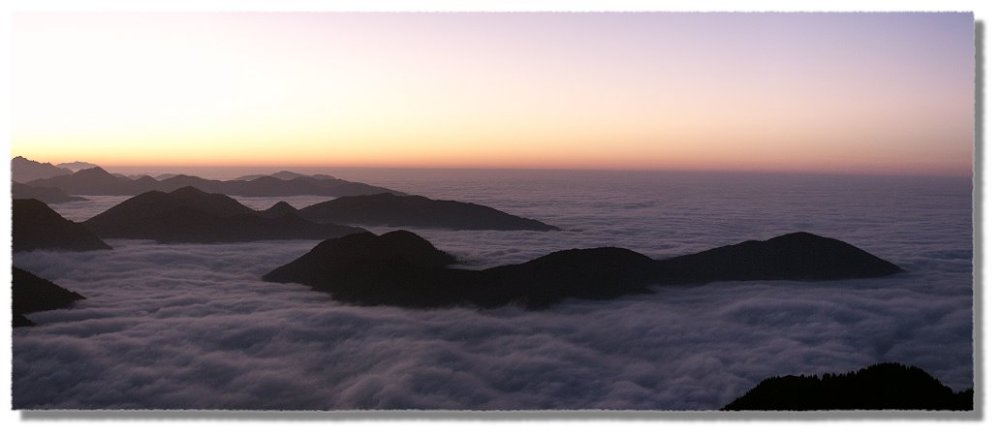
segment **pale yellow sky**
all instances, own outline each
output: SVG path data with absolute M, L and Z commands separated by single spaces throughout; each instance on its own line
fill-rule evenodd
M 971 14 L 333 14 L 256 13 L 48 14 L 15 14 L 13 21 L 12 154 L 52 162 L 82 160 L 108 165 L 403 166 L 460 167 L 731 169 L 736 170 L 969 174 L 972 166 L 974 95 L 973 23 Z

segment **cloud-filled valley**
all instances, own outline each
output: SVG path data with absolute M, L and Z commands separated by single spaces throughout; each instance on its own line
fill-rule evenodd
M 115 250 L 83 253 L 29 252 L 14 255 L 14 264 L 88 297 L 71 308 L 30 314 L 39 326 L 13 330 L 14 408 L 203 408 L 280 409 L 398 408 L 467 409 L 718 409 L 766 377 L 785 374 L 841 372 L 888 360 L 919 366 L 956 390 L 972 387 L 971 224 L 965 201 L 942 205 L 933 191 L 911 183 L 909 191 L 887 184 L 848 195 L 816 182 L 790 194 L 752 202 L 735 195 L 723 205 L 685 200 L 710 188 L 687 185 L 687 192 L 663 197 L 663 191 L 606 187 L 622 196 L 605 195 L 598 182 L 584 182 L 554 198 L 540 189 L 511 200 L 469 187 L 466 199 L 566 228 L 560 233 L 420 230 L 416 231 L 474 268 L 518 262 L 558 249 L 617 245 L 658 258 L 793 230 L 807 230 L 843 239 L 901 265 L 907 272 L 887 278 L 824 282 L 767 281 L 656 288 L 658 292 L 603 301 L 569 300 L 542 312 L 510 307 L 488 310 L 461 308 L 426 310 L 342 305 L 301 285 L 265 283 L 260 276 L 312 249 L 316 241 L 270 241 L 234 244 L 159 244 L 134 240 L 107 240 Z M 95 213 L 78 204 L 58 208 L 77 208 L 74 221 Z M 747 190 L 774 189 L 767 182 L 737 185 Z M 888 208 L 872 209 L 871 201 L 895 198 Z M 823 202 L 806 201 L 824 192 Z M 442 192 L 427 195 L 455 198 Z

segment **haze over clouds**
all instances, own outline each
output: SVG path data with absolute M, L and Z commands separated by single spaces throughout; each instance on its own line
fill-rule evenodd
M 850 241 L 907 269 L 906 273 L 881 279 L 811 283 L 793 282 L 719 283 L 702 286 L 660 288 L 658 293 L 604 301 L 570 301 L 538 313 L 511 308 L 483 311 L 467 309 L 414 310 L 344 306 L 304 287 L 260 282 L 260 275 L 308 251 L 316 242 L 262 242 L 233 245 L 159 245 L 137 241 L 110 240 L 115 250 L 100 254 L 18 253 L 14 263 L 88 297 L 72 309 L 31 314 L 41 326 L 14 331 L 14 406 L 20 408 L 392 408 L 523 409 L 550 408 L 717 409 L 766 377 L 782 374 L 843 372 L 886 360 L 919 366 L 956 390 L 972 386 L 972 321 L 970 200 L 954 194 L 965 190 L 963 182 L 905 178 L 876 179 L 846 187 L 842 178 L 756 177 L 708 183 L 697 175 L 661 177 L 660 183 L 612 176 L 567 179 L 565 184 L 525 180 L 514 171 L 509 177 L 526 188 L 516 200 L 493 196 L 482 182 L 496 175 L 466 180 L 466 196 L 565 227 L 564 233 L 417 231 L 475 267 L 521 261 L 558 249 L 616 244 L 659 258 L 800 228 Z M 731 193 L 728 200 L 706 195 L 724 189 Z M 618 197 L 603 197 L 601 189 L 625 193 Z

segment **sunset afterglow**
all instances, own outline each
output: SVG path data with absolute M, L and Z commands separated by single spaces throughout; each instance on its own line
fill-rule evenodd
M 13 16 L 12 154 L 50 162 L 81 160 L 107 165 L 216 165 L 699 169 L 883 173 L 968 174 L 972 167 L 974 99 L 973 15 L 886 13 L 834 14 L 680 14 L 640 13 L 606 14 L 456 13 L 434 14 L 233 13 L 166 14 L 34 13 Z

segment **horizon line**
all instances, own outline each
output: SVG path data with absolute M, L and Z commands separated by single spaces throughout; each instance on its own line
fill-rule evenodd
M 767 174 L 835 176 L 888 176 L 937 177 L 974 177 L 976 170 L 972 167 L 958 171 L 950 171 L 864 170 L 836 170 L 761 168 L 706 167 L 697 168 L 681 167 L 642 167 L 612 166 L 606 167 L 584 166 L 579 167 L 537 166 L 441 165 L 371 165 L 329 164 L 324 165 L 284 163 L 278 164 L 223 164 L 189 163 L 141 164 L 134 163 L 120 164 L 100 164 L 81 159 L 42 161 L 37 161 L 22 154 L 12 155 L 11 159 L 18 157 L 44 164 L 58 165 L 76 163 L 89 163 L 109 171 L 113 169 L 159 170 L 178 169 L 223 169 L 230 170 L 243 169 L 272 170 L 277 171 L 293 169 L 330 169 L 358 171 L 371 170 L 405 170 L 450 171 L 462 170 L 475 171 L 543 171 L 562 172 L 571 171 L 594 172 L 681 173 Z

